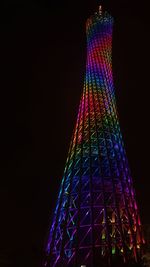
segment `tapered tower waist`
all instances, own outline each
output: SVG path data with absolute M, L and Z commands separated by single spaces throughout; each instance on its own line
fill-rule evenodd
M 105 62 L 101 62 L 102 64 L 106 63 L 111 63 L 111 58 L 112 38 L 113 18 L 106 12 L 102 13 L 104 14 L 97 13 L 89 18 L 86 23 L 87 45 L 87 60 L 89 55 L 90 56 L 91 56 L 95 54 L 97 55 L 97 57 L 101 56 L 101 60 L 103 59 Z

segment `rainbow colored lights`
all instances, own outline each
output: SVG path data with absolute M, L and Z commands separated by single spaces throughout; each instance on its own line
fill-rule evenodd
M 144 241 L 142 237 L 140 221 L 131 177 L 118 120 L 114 90 L 112 70 L 112 34 L 113 18 L 106 12 L 102 13 L 101 9 L 87 20 L 86 26 L 87 38 L 87 52 L 86 73 L 82 97 L 81 98 L 77 120 L 71 142 L 67 160 L 52 223 L 50 227 L 46 250 L 46 258 L 43 266 L 52 267 L 68 266 L 68 267 L 85 265 L 90 267 L 99 266 L 111 266 L 114 260 L 119 259 L 122 263 L 130 261 L 138 261 L 140 254 L 140 248 Z

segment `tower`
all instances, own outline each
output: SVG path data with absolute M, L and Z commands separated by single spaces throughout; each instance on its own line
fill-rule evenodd
M 86 72 L 76 125 L 72 137 L 67 160 L 52 223 L 50 227 L 48 239 L 46 247 L 46 259 L 43 266 L 50 267 L 60 267 L 65 266 L 70 267 L 87 266 L 85 267 L 111 266 L 116 263 L 138 262 L 141 252 L 141 246 L 144 242 L 142 237 L 141 226 L 133 185 L 118 120 L 112 71 L 112 36 L 113 18 L 106 12 L 102 12 L 101 5 L 98 11 L 86 21 L 87 45 L 87 51 Z

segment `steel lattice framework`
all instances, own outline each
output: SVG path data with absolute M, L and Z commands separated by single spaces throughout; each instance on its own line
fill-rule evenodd
M 138 261 L 143 241 L 141 230 L 141 225 L 138 212 L 132 180 L 124 147 L 117 114 L 112 73 L 112 34 L 113 18 L 106 12 L 102 13 L 101 9 L 88 19 L 86 24 L 87 40 L 87 52 L 86 75 L 75 129 L 72 138 L 69 151 L 63 178 L 52 223 L 50 229 L 46 250 L 47 258 L 43 266 L 52 267 L 68 266 L 68 267 L 85 265 L 90 267 L 97 266 L 110 266 L 115 258 L 123 262 L 127 262 L 133 260 Z

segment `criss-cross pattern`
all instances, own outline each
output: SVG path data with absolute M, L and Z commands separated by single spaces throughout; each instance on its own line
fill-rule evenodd
M 132 259 L 137 261 L 140 254 L 140 248 L 143 241 L 141 230 L 141 226 L 131 177 L 118 120 L 112 73 L 112 34 L 113 18 L 106 12 L 102 13 L 101 11 L 88 19 L 86 24 L 87 40 L 87 53 L 86 72 L 83 93 L 81 98 L 77 120 L 74 132 L 72 138 L 64 173 L 53 219 L 50 229 L 46 250 L 47 257 L 43 266 L 51 267 L 72 266 L 80 266 L 83 264 L 90 267 L 95 267 L 98 262 L 103 266 L 109 266 L 115 257 L 119 257 L 124 263 Z

